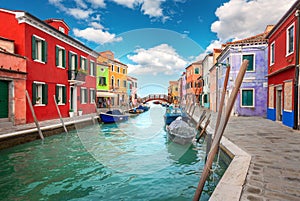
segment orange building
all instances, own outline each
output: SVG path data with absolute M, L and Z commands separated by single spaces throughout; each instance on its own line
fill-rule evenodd
M 191 64 L 187 67 L 186 68 L 186 96 L 187 100 L 199 103 L 200 97 L 201 92 L 202 94 L 203 88 L 202 67 L 202 61 L 198 61 L 196 62 Z
M 109 75 L 110 91 L 112 91 L 115 95 L 116 93 L 116 97 L 111 97 L 111 102 L 112 106 L 121 106 L 128 105 L 127 84 L 127 73 L 128 67 L 127 65 L 122 63 L 114 58 L 114 54 L 112 51 L 108 50 L 108 51 L 101 52 L 99 53 L 100 55 L 98 59 L 98 62 L 105 62 L 110 66 L 109 71 Z
M 26 123 L 26 97 L 25 95 L 27 74 L 26 69 L 26 61 L 25 57 L 19 55 L 14 53 L 14 42 L 15 41 L 0 37 L 0 127 L 7 125 L 17 125 Z

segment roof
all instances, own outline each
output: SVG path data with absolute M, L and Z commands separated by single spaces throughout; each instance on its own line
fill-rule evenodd
M 269 38 L 272 34 L 278 30 L 278 29 L 285 21 L 290 15 L 295 14 L 293 13 L 297 11 L 296 10 L 300 9 L 300 0 L 297 0 L 291 7 L 283 16 L 277 23 L 274 27 L 268 34 L 266 37 L 267 38 Z
M 202 60 L 192 63 L 185 68 L 186 69 L 191 66 L 194 65 L 202 65 Z
M 51 22 L 56 21 L 62 22 L 70 31 L 70 28 L 67 24 L 63 19 L 59 19 L 51 18 L 49 19 L 43 20 L 47 23 Z

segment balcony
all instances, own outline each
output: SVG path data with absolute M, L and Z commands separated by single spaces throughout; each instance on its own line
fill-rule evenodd
M 79 84 L 83 84 L 85 82 L 85 78 L 87 74 L 86 73 L 82 71 L 72 70 L 68 70 L 68 80 L 70 83 Z

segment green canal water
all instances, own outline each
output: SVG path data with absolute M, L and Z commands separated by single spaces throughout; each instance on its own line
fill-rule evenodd
M 64 133 L 46 138 L 43 142 L 39 140 L 0 151 L 0 200 L 74 200 L 79 201 L 102 200 L 130 201 L 139 200 L 168 200 L 177 201 L 192 200 L 195 191 L 204 165 L 206 142 L 195 145 L 187 146 L 179 145 L 168 141 L 167 134 L 164 128 L 163 115 L 166 109 L 160 106 L 152 105 L 150 110 L 126 122 L 115 124 L 99 124 L 82 128 L 77 125 L 77 129 L 66 134 Z M 206 183 L 201 200 L 208 200 L 217 183 L 227 167 L 221 156 L 218 163 L 214 163 L 214 172 Z

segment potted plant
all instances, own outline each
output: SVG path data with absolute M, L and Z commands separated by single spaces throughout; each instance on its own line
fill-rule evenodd
M 78 111 L 78 115 L 81 116 L 82 116 L 82 110 L 80 108 Z
M 74 110 L 72 109 L 69 110 L 69 115 L 70 117 L 74 117 Z

